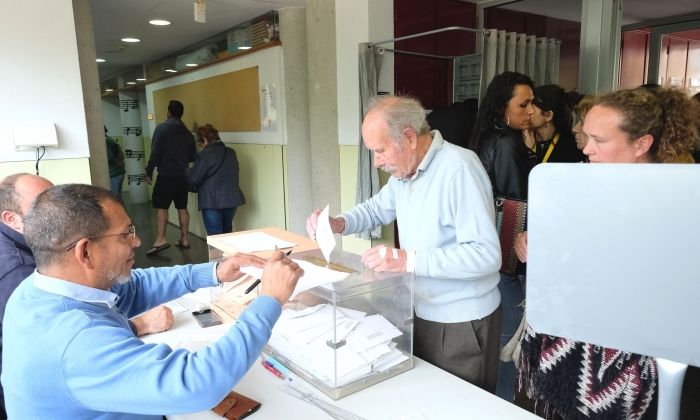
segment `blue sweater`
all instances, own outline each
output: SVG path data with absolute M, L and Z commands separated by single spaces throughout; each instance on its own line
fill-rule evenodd
M 433 140 L 414 177 L 408 181 L 392 177 L 378 194 L 343 214 L 347 225 L 344 234 L 369 230 L 377 226 L 397 221 L 402 249 L 415 251 L 416 258 L 414 291 L 416 316 L 426 320 L 445 323 L 464 322 L 483 318 L 492 313 L 500 305 L 500 295 L 497 288 L 501 258 L 500 245 L 494 223 L 495 211 L 490 181 L 477 156 L 472 152 L 444 141 L 438 131 L 432 131 Z
M 0 321 L 5 312 L 6 305 L 11 295 L 21 282 L 33 272 L 36 267 L 34 258 L 31 250 L 26 243 L 23 235 L 1 222 L 0 223 L 0 260 L 2 263 L 0 266 Z M 0 389 L 0 418 L 5 418 L 4 400 L 1 386 Z M 0 352 L 2 348 L 2 323 L 0 322 Z
M 211 345 L 197 352 L 174 350 L 164 344 L 145 344 L 132 333 L 127 321 L 128 317 L 202 287 L 214 286 L 213 265 L 208 264 L 133 270 L 131 282 L 113 287 L 111 292 L 87 287 L 35 273 L 22 283 L 8 303 L 5 320 L 5 343 L 2 378 L 9 417 L 19 419 L 47 418 L 66 419 L 160 419 L 162 415 L 206 410 L 215 406 L 243 376 L 258 356 L 281 312 L 280 306 L 273 298 L 262 296 L 257 298 L 224 336 Z

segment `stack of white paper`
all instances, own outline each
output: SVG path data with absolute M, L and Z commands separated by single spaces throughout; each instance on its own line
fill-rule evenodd
M 333 322 L 333 307 L 327 303 L 297 311 L 285 308 L 273 331 L 269 345 L 292 362 L 331 387 L 341 386 L 376 372 L 384 371 L 408 359 L 407 355 L 397 349 L 393 339 L 402 335 L 402 332 L 381 315 L 366 316 L 363 312 L 351 309 L 337 307 L 334 327 Z M 342 343 L 343 339 L 344 343 L 334 350 L 332 343 Z

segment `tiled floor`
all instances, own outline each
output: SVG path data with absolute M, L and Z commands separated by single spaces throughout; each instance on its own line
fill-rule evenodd
M 127 212 L 131 218 L 142 244 L 136 251 L 136 256 L 134 268 L 140 268 L 169 266 L 193 263 L 208 262 L 208 253 L 206 240 L 190 234 L 189 239 L 191 245 L 190 249 L 181 249 L 175 246 L 179 237 L 179 227 L 168 223 L 166 230 L 166 237 L 171 247 L 153 256 L 145 256 L 146 251 L 152 247 L 156 233 L 155 212 L 150 203 L 140 204 L 130 204 L 125 196 Z M 201 217 L 201 213 L 190 214 L 191 219 Z

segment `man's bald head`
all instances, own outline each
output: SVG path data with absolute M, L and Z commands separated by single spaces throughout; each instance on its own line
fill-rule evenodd
M 28 212 L 34 199 L 42 192 L 54 185 L 50 181 L 45 178 L 39 176 L 26 173 L 18 173 L 6 177 L 0 183 L 0 221 L 6 225 L 23 234 L 24 226 L 24 218 Z

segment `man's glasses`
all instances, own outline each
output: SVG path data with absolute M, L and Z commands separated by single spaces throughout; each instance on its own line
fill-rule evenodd
M 131 224 L 128 228 L 128 232 L 100 235 L 92 236 L 84 238 L 79 239 L 69 245 L 65 249 L 65 251 L 68 251 L 75 247 L 80 240 L 85 239 L 95 239 L 113 236 L 123 236 L 125 237 L 130 236 L 129 239 L 134 240 L 136 235 L 136 230 L 135 225 Z

